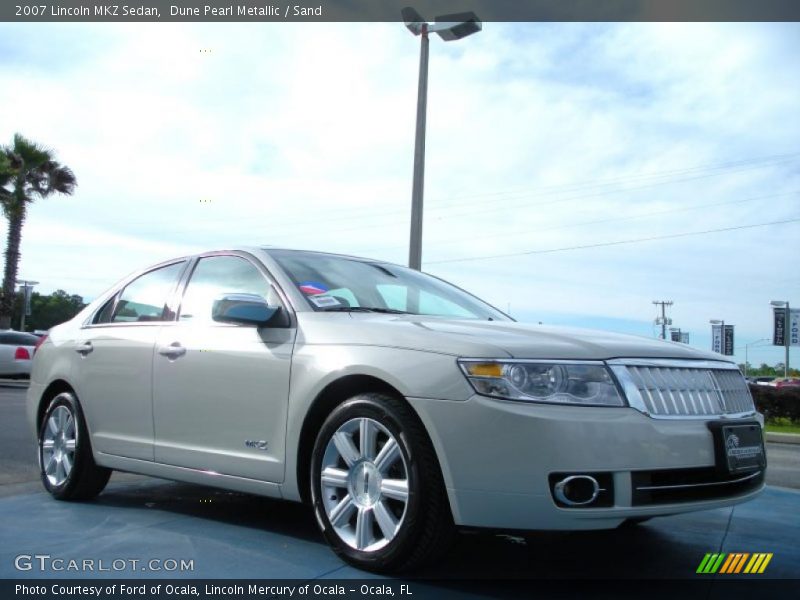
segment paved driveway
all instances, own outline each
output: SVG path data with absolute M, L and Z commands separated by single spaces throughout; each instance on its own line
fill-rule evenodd
M 42 492 L 35 466 L 35 446 L 24 422 L 23 391 L 16 386 L 0 389 L 0 578 L 87 577 L 293 578 L 300 579 L 364 577 L 364 573 L 346 566 L 323 543 L 309 508 L 295 504 L 115 472 L 105 492 L 93 503 L 58 503 Z M 526 540 L 483 534 L 463 534 L 445 561 L 414 575 L 440 581 L 473 578 L 504 580 L 512 578 L 563 579 L 592 578 L 694 578 L 697 566 L 707 552 L 768 552 L 775 553 L 765 575 L 778 578 L 800 578 L 800 491 L 770 486 L 757 500 L 735 507 L 653 520 L 637 527 L 612 531 L 533 534 Z M 92 572 L 41 570 L 34 564 L 29 572 L 15 569 L 15 558 L 21 555 L 50 555 L 52 559 L 93 560 L 112 570 Z M 800 445 L 768 444 L 770 468 L 789 485 L 797 478 Z M 192 561 L 193 571 L 149 571 L 147 564 L 151 559 Z M 123 570 L 113 570 L 114 560 L 122 560 Z
M 345 565 L 329 550 L 317 532 L 311 511 L 304 506 L 207 488 L 143 478 L 137 481 L 113 482 L 94 503 L 60 503 L 41 492 L 0 498 L 0 577 L 49 577 L 108 576 L 224 578 L 286 578 L 301 579 L 361 577 L 365 574 Z M 706 552 L 774 552 L 767 572 L 771 577 L 800 578 L 800 520 L 797 516 L 800 505 L 800 492 L 770 487 L 759 499 L 736 507 L 653 520 L 637 527 L 610 531 L 535 534 L 526 541 L 484 534 L 462 535 L 447 560 L 416 575 L 423 577 L 442 578 L 691 578 Z M 13 565 L 18 555 L 46 554 L 68 560 L 102 559 L 108 567 L 114 559 L 139 560 L 137 567 L 95 574 L 63 571 L 17 571 Z M 194 570 L 184 572 L 142 571 L 149 559 L 193 560 Z

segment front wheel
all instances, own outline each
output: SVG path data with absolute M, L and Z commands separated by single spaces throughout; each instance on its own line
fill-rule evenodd
M 62 392 L 53 398 L 45 414 L 39 434 L 39 462 L 41 478 L 44 486 L 58 500 L 88 500 L 99 494 L 105 488 L 112 470 L 97 466 L 93 458 L 87 428 L 79 405 L 74 395 L 69 392 Z
M 336 408 L 327 418 L 318 435 L 312 456 L 311 485 L 314 510 L 325 537 L 338 555 L 354 566 L 373 571 L 388 572 L 411 568 L 429 562 L 443 553 L 452 538 L 454 528 L 438 463 L 430 441 L 420 422 L 405 403 L 389 395 L 372 393 L 355 396 Z

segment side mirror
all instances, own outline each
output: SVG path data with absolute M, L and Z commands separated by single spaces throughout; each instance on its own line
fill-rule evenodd
M 212 319 L 217 322 L 230 323 L 236 323 L 261 327 L 267 325 L 283 311 L 280 306 L 269 306 L 265 299 L 260 296 L 253 294 L 236 293 L 238 294 L 227 294 L 214 301 L 212 309 Z

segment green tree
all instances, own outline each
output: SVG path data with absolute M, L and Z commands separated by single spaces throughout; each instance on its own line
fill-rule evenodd
M 19 266 L 22 230 L 26 216 L 28 204 L 56 193 L 71 195 L 77 184 L 75 176 L 69 167 L 62 165 L 54 160 L 52 151 L 25 138 L 20 134 L 15 134 L 12 145 L 0 147 L 0 203 L 8 224 L 5 264 L 0 302 L 0 328 L 9 328 L 15 301 L 16 280 Z
M 42 295 L 34 291 L 31 296 L 31 315 L 26 317 L 26 331 L 47 330 L 74 317 L 80 310 L 86 306 L 81 295 L 69 294 L 63 290 L 57 290 L 49 295 Z M 18 322 L 24 309 L 24 299 L 22 294 L 18 294 L 14 307 L 13 322 Z

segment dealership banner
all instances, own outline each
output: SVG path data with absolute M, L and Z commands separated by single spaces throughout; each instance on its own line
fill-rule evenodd
M 789 316 L 789 323 L 788 327 L 789 343 L 792 346 L 800 346 L 800 309 L 791 309 Z
M 781 307 L 773 307 L 774 316 L 773 345 L 778 346 L 785 346 L 786 322 L 786 309 Z
M 734 356 L 734 325 L 724 325 L 724 343 L 723 354 L 727 356 Z
M 712 324 L 712 351 L 722 354 L 723 352 L 723 339 L 722 324 Z

